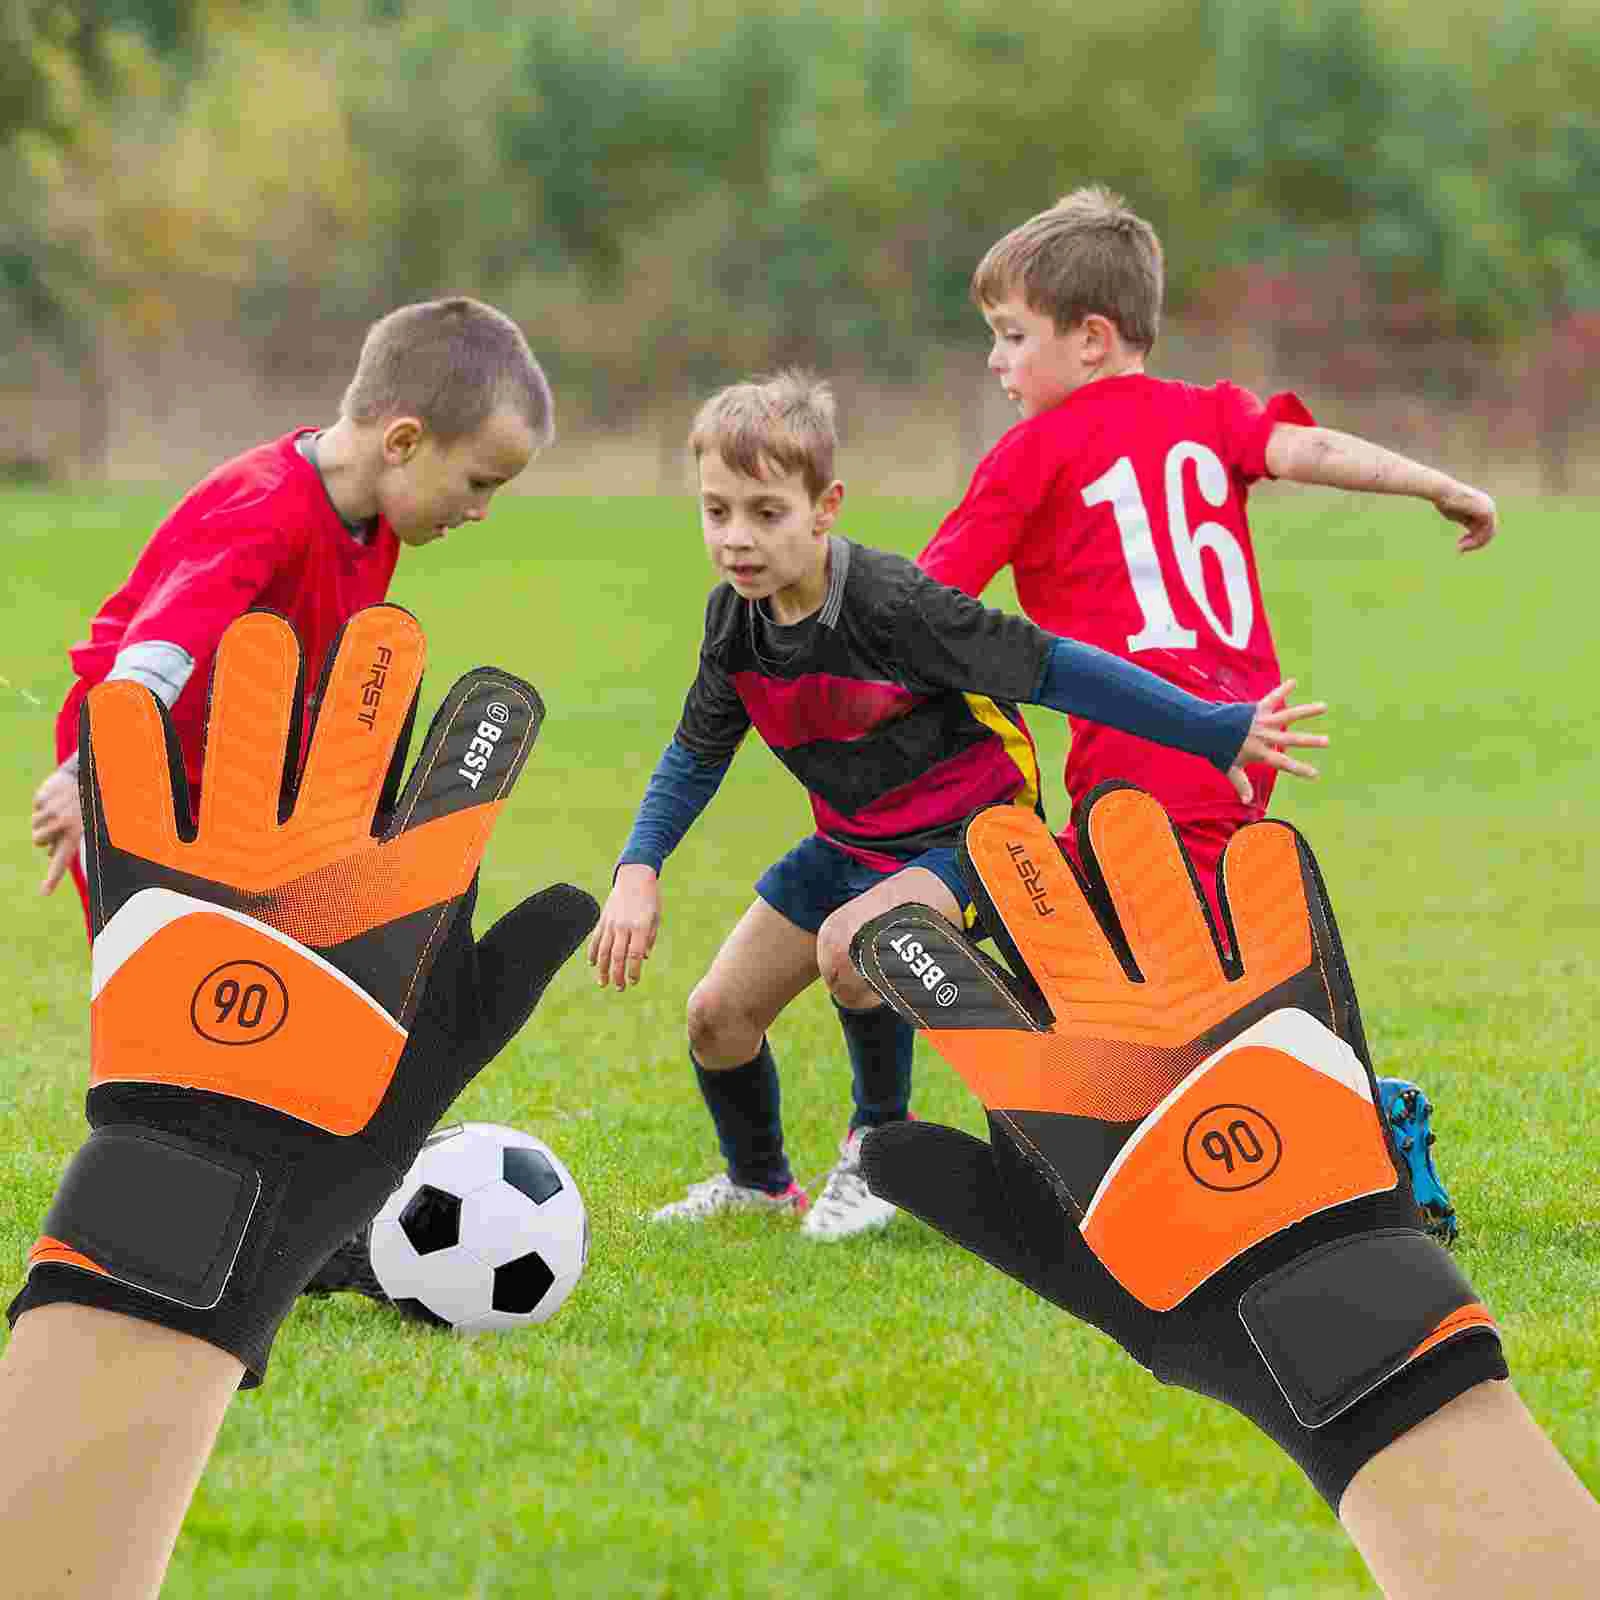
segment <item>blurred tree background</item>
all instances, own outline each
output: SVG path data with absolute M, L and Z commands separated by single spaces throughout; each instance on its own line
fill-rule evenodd
M 396 303 L 446 292 L 475 293 L 516 314 L 555 380 L 567 429 L 635 425 L 713 383 L 788 359 L 903 386 L 926 405 L 969 413 L 983 336 L 966 294 L 971 267 L 995 236 L 1084 180 L 1116 187 L 1161 230 L 1169 258 L 1169 332 L 1157 350 L 1158 370 L 1298 383 L 1311 397 L 1478 418 L 1489 437 L 1540 462 L 1547 488 L 1567 487 L 1600 346 L 1600 40 L 1589 0 L 1462 0 L 1446 9 L 1411 0 L 1132 0 L 1092 17 L 1047 0 L 816 0 L 804 6 L 709 0 L 574 0 L 557 13 L 470 0 L 0 0 L 0 379 L 18 411 L 0 446 L 19 468 L 104 470 L 139 423 L 154 440 L 218 413 L 232 382 L 242 445 L 287 425 L 277 395 L 338 392 L 365 324 Z

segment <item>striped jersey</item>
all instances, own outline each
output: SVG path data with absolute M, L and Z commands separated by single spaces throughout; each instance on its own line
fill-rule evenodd
M 890 872 L 932 848 L 956 845 L 965 817 L 981 806 L 1012 801 L 1038 808 L 1040 787 L 1037 755 L 1017 703 L 1036 698 L 1055 639 L 1020 616 L 993 609 L 926 576 L 906 558 L 830 536 L 828 587 L 820 610 L 792 626 L 776 623 L 763 603 L 743 599 L 724 581 L 709 596 L 698 672 L 687 696 L 675 739 L 704 762 L 727 761 L 752 725 L 809 794 L 819 836 L 868 865 Z

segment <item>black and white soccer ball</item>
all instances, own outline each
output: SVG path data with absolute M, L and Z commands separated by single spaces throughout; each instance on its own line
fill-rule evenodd
M 465 1123 L 439 1130 L 428 1139 L 404 1181 L 374 1218 L 370 1239 L 371 1268 L 385 1294 L 404 1312 L 469 1335 L 524 1327 L 549 1320 L 567 1299 L 584 1270 L 589 1246 L 586 1206 L 568 1168 L 541 1139 L 513 1128 L 487 1123 Z

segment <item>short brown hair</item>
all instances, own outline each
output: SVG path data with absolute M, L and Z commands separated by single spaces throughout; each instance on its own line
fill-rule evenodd
M 400 306 L 371 326 L 364 341 L 356 371 L 343 397 L 341 413 L 355 422 L 370 423 L 401 415 L 415 416 L 444 442 L 475 432 L 502 405 L 519 413 L 542 448 L 553 439 L 553 402 L 548 382 L 516 323 L 495 308 L 464 296 Z
M 1163 301 L 1164 254 L 1153 227 L 1128 209 L 1122 197 L 1096 184 L 1079 188 L 1061 197 L 1055 205 L 1012 230 L 990 248 L 974 273 L 970 292 L 980 308 L 992 306 L 1018 290 L 1031 310 L 1051 316 L 1058 331 L 1064 332 L 1092 313 L 1108 318 L 1128 343 L 1148 352 L 1157 337 Z
M 814 502 L 833 481 L 837 441 L 835 400 L 828 383 L 801 369 L 785 369 L 771 376 L 726 387 L 704 403 L 696 417 L 689 436 L 689 446 L 697 462 L 713 448 L 730 469 L 749 477 L 764 478 L 770 465 L 783 474 L 799 471 Z

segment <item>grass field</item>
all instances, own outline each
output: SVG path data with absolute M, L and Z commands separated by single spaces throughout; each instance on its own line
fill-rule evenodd
M 1154 1384 L 1116 1348 L 903 1216 L 882 1236 L 821 1247 L 764 1218 L 678 1231 L 647 1227 L 645 1212 L 716 1167 L 715 1146 L 684 1056 L 682 1004 L 765 864 L 810 827 L 803 795 L 762 748 L 746 747 L 712 808 L 667 867 L 662 939 L 638 991 L 600 995 L 578 963 L 561 974 L 529 1028 L 460 1102 L 461 1113 L 539 1132 L 576 1172 L 594 1219 L 592 1265 L 567 1307 L 543 1330 L 474 1344 L 415 1329 L 352 1297 L 301 1304 L 281 1331 L 267 1387 L 235 1403 L 173 1560 L 169 1597 L 306 1596 L 366 1591 L 392 1600 L 551 1595 L 696 1600 L 1111 1596 L 1345 1596 L 1376 1592 L 1325 1507 L 1286 1460 L 1232 1412 Z M 1595 505 L 1510 504 L 1493 548 L 1459 559 L 1444 527 L 1418 506 L 1277 490 L 1256 500 L 1256 535 L 1282 660 L 1332 706 L 1321 784 L 1280 783 L 1275 807 L 1315 843 L 1340 917 L 1379 1070 L 1420 1077 L 1438 1104 L 1439 1162 L 1465 1220 L 1458 1258 L 1500 1318 L 1517 1386 L 1589 1486 L 1600 1491 L 1600 1066 L 1595 1043 L 1600 974 Z M 484 865 L 484 917 L 547 880 L 569 877 L 603 898 L 613 860 L 693 671 L 708 572 L 685 501 L 519 499 L 432 551 L 407 553 L 393 596 L 420 613 L 433 650 L 425 713 L 461 669 L 488 660 L 530 676 L 550 706 L 544 735 Z M 83 1136 L 86 958 L 75 900 L 36 898 L 43 860 L 27 845 L 27 797 L 49 764 L 51 720 L 67 681 L 63 649 L 127 566 L 166 502 L 158 494 L 1 495 L 0 886 L 13 911 L 0 962 L 0 1291 L 9 1297 L 62 1165 Z M 848 1070 L 827 999 L 814 990 L 775 1029 L 791 1148 L 803 1182 L 827 1170 L 848 1109 Z M 914 552 L 940 508 L 882 501 L 852 508 L 845 532 Z M 919 1050 L 917 1102 L 921 1114 L 977 1129 L 982 1121 L 950 1069 Z M 1058 821 L 1063 729 L 1033 713 Z

